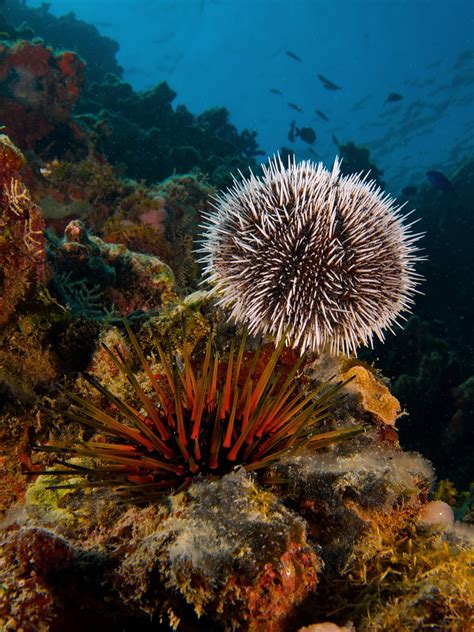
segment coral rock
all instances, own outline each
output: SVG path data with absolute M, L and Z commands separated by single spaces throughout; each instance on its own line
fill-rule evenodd
M 163 604 L 156 600 L 158 578 L 165 584 L 170 595 L 177 595 L 194 609 L 195 613 L 217 622 L 227 630 L 258 630 L 277 631 L 286 629 L 285 620 L 299 603 L 315 588 L 320 564 L 316 551 L 307 541 L 303 522 L 285 508 L 270 494 L 259 489 L 246 474 L 240 471 L 228 475 L 215 482 L 204 481 L 195 483 L 188 491 L 173 498 L 169 514 L 152 533 L 149 529 L 140 537 L 140 524 L 137 520 L 132 541 L 117 551 L 115 558 L 120 562 L 115 574 L 115 585 L 121 596 L 128 604 L 154 615 Z M 177 604 L 175 612 L 183 608 Z
M 66 541 L 49 531 L 37 528 L 9 529 L 1 533 L 0 542 L 0 607 L 0 621 L 6 624 L 5 630 L 23 630 L 27 632 L 47 631 L 51 622 L 55 619 L 58 611 L 61 607 L 57 594 L 48 580 L 49 576 L 59 573 L 69 566 L 74 555 L 73 549 Z
M 83 84 L 83 76 L 84 64 L 75 53 L 69 52 L 54 53 L 42 44 L 34 44 L 27 41 L 19 41 L 12 45 L 0 44 L 0 81 L 4 81 L 5 87 L 0 98 L 0 115 L 8 133 L 22 149 L 34 149 L 39 141 L 57 131 L 63 126 L 69 126 L 69 132 L 73 135 L 73 127 L 70 123 L 71 111 L 76 102 Z M 60 129 L 63 135 L 65 129 Z
M 25 163 L 25 158 L 18 148 L 15 146 L 7 135 L 2 134 L 0 137 L 0 179 L 2 183 L 6 183 L 13 177 L 18 178 L 21 170 Z
M 406 519 L 405 511 L 415 513 L 426 496 L 433 477 L 431 465 L 418 454 L 405 453 L 399 450 L 377 447 L 370 443 L 356 452 L 347 454 L 348 445 L 341 446 L 341 453 L 314 454 L 309 451 L 285 458 L 274 469 L 277 478 L 282 478 L 288 481 L 285 492 L 289 497 L 292 506 L 296 506 L 308 522 L 311 536 L 322 548 L 322 555 L 327 575 L 341 570 L 352 553 L 353 549 L 365 534 L 377 527 L 382 515 L 386 523 Z
M 400 414 L 401 408 L 399 401 L 390 393 L 389 389 L 374 376 L 374 374 L 362 366 L 353 366 L 341 376 L 341 380 L 354 379 L 345 387 L 349 392 L 355 394 L 357 398 L 362 411 L 366 413 L 374 420 L 383 424 L 394 425 L 396 420 Z
M 20 179 L 18 172 L 22 165 L 22 155 L 5 135 L 0 137 L 0 157 L 2 161 L 0 176 L 0 254 L 1 258 L 0 277 L 0 293 L 2 297 L 0 304 L 0 325 L 5 325 L 18 304 L 27 294 L 36 281 L 45 281 L 46 277 L 44 230 L 44 223 L 41 210 L 32 200 L 29 192 Z
M 80 220 L 73 220 L 66 228 L 63 240 L 52 254 L 54 258 L 54 264 L 58 277 L 56 281 L 58 299 L 69 306 L 74 315 L 99 318 L 114 309 L 122 315 L 127 315 L 135 311 L 148 311 L 159 308 L 175 298 L 174 291 L 174 278 L 171 269 L 157 257 L 131 251 L 121 244 L 109 244 L 90 234 Z

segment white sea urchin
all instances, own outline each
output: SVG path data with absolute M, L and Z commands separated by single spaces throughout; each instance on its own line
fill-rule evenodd
M 422 235 L 412 233 L 401 208 L 373 182 L 356 174 L 343 177 L 337 157 L 332 170 L 308 161 L 298 163 L 290 159 L 286 169 L 279 156 L 271 159 L 259 179 L 252 173 L 215 198 L 212 212 L 207 214 L 203 245 L 204 279 L 212 284 L 221 304 L 231 309 L 230 318 L 247 324 L 251 334 L 270 334 L 279 339 L 285 334 L 291 346 L 315 351 L 327 346 L 334 353 L 355 351 L 360 344 L 372 344 L 373 334 L 383 341 L 383 330 L 397 324 L 413 303 L 413 295 L 421 278 L 414 270 L 419 251 L 415 244 Z

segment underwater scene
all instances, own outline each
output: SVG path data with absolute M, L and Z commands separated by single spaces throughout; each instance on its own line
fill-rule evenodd
M 367 632 L 474 632 L 474 1 L 457 0 L 0 0 L 0 632 Z

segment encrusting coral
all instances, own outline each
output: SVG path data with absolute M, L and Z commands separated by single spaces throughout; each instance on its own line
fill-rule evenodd
M 121 244 L 108 244 L 90 233 L 81 221 L 75 220 L 68 223 L 62 240 L 51 245 L 50 256 L 56 274 L 52 289 L 59 301 L 68 306 L 73 314 L 92 317 L 98 320 L 104 317 L 112 311 L 125 315 L 138 310 L 145 311 L 155 310 L 175 299 L 174 277 L 170 268 L 157 257 L 131 251 Z
M 65 139 L 71 140 L 78 129 L 71 120 L 71 112 L 79 96 L 83 83 L 84 64 L 77 54 L 68 51 L 54 52 L 42 43 L 33 43 L 22 40 L 9 44 L 5 42 L 0 43 L 0 80 L 4 84 L 0 100 L 1 117 L 8 134 L 22 150 L 34 149 L 47 137 L 49 152 L 53 147 L 60 152 L 66 143 Z
M 450 528 L 429 530 L 414 525 L 412 521 L 406 520 L 395 522 L 382 520 L 366 539 L 362 539 L 354 552 L 347 569 L 349 594 L 342 591 L 338 598 L 346 616 L 355 617 L 360 621 L 361 629 L 374 630 L 403 630 L 415 632 L 428 626 L 432 629 L 463 632 L 474 627 L 474 584 L 472 580 L 472 569 L 474 562 L 473 531 L 459 525 Z
M 225 629 L 242 629 L 256 632 L 263 629 L 273 632 L 285 629 L 285 618 L 315 588 L 320 564 L 316 549 L 307 539 L 304 522 L 289 511 L 271 494 L 260 489 L 242 470 L 212 482 L 198 481 L 186 492 L 173 497 L 170 507 L 152 529 L 147 528 L 143 537 L 137 537 L 143 529 L 139 514 L 132 509 L 123 518 L 123 527 L 128 523 L 133 528 L 132 545 L 116 551 L 114 558 L 118 565 L 110 577 L 121 598 L 128 604 L 152 615 L 156 613 L 156 602 L 153 578 L 158 575 L 170 586 L 175 587 L 176 596 L 190 605 L 198 616 L 205 615 Z M 186 612 L 179 600 L 172 601 L 168 594 L 167 599 L 178 621 Z
M 399 448 L 376 446 L 359 437 L 355 442 L 342 445 L 332 454 L 313 460 L 309 453 L 283 459 L 270 475 L 287 480 L 286 492 L 294 509 L 307 520 L 311 540 L 320 544 L 325 573 L 317 594 L 307 604 L 307 620 L 322 619 L 331 611 L 335 623 L 343 624 L 350 620 L 356 623 L 356 629 L 373 632 L 383 630 L 400 630 L 416 632 L 428 624 L 434 629 L 464 632 L 474 622 L 472 568 L 474 562 L 473 531 L 466 526 L 433 520 L 428 524 L 425 514 L 430 503 L 426 502 L 434 474 L 429 464 L 419 455 L 402 452 Z
M 382 383 L 376 379 L 375 375 L 362 365 L 357 365 L 347 369 L 342 375 L 343 380 L 352 379 L 346 388 L 357 397 L 360 402 L 362 410 L 374 418 L 381 423 L 388 424 L 393 426 L 400 415 L 400 403 L 390 392 L 388 388 Z
M 46 260 L 44 232 L 44 223 L 40 209 L 33 201 L 28 190 L 21 180 L 21 170 L 25 163 L 24 157 L 6 135 L 0 135 L 0 209 L 0 253 L 1 257 L 0 278 L 0 287 L 2 298 L 0 302 L 0 325 L 6 324 L 19 302 L 23 300 L 37 281 L 46 281 Z

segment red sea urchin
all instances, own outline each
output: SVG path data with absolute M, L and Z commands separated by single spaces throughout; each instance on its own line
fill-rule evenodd
M 414 270 L 415 261 L 420 260 L 416 243 L 422 235 L 413 234 L 393 199 L 383 193 L 377 185 L 358 175 L 342 176 L 337 157 L 331 172 L 309 161 L 298 163 L 290 159 L 286 169 L 278 155 L 263 167 L 263 177 L 250 176 L 215 198 L 214 212 L 208 214 L 203 246 L 206 280 L 213 285 L 222 306 L 231 308 L 230 318 L 247 324 L 250 334 L 270 334 L 278 340 L 286 333 L 289 343 L 303 351 L 327 348 L 334 353 L 353 353 L 360 344 L 371 344 L 374 333 L 383 341 L 383 330 L 398 322 L 413 303 L 412 297 L 421 278 Z
M 161 367 L 160 373 L 154 373 L 131 329 L 126 325 L 130 340 L 141 365 L 139 376 L 120 350 L 103 347 L 117 369 L 129 382 L 134 396 L 130 401 L 123 401 L 90 375 L 85 377 L 102 396 L 103 403 L 100 407 L 72 393 L 67 393 L 71 403 L 65 412 L 66 416 L 99 432 L 102 436 L 74 444 L 52 442 L 36 449 L 68 457 L 80 457 L 82 463 L 57 460 L 68 469 L 62 470 L 31 471 L 31 474 L 78 475 L 87 479 L 78 483 L 66 483 L 63 487 L 106 486 L 114 488 L 128 499 L 146 502 L 157 496 L 187 484 L 197 475 L 224 474 L 239 465 L 248 471 L 264 469 L 289 450 L 310 446 L 319 448 L 359 433 L 361 429 L 352 427 L 321 432 L 321 421 L 328 417 L 336 395 L 347 382 L 323 384 L 310 390 L 300 387 L 297 379 L 305 357 L 295 358 L 288 366 L 281 362 L 284 339 L 271 352 L 266 347 L 249 354 L 245 351 L 246 333 L 238 345 L 233 338 L 226 361 L 213 351 L 212 336 L 208 340 L 202 363 L 197 367 L 183 348 L 182 358 L 171 357 L 157 344 Z M 92 461 L 91 466 L 85 463 L 84 458 Z

